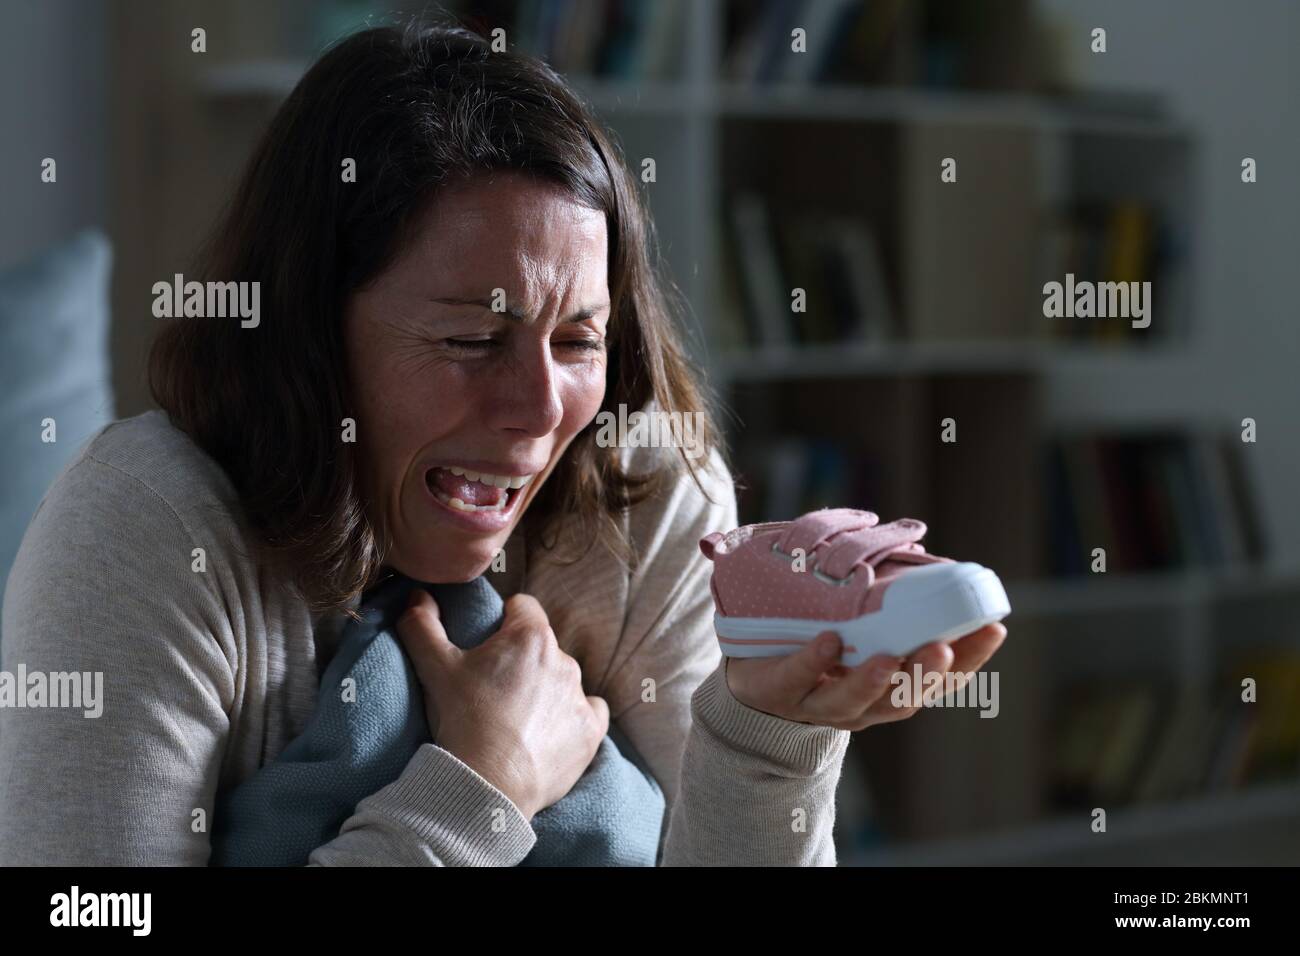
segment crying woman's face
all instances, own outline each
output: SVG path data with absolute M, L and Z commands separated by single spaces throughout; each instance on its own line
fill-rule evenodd
M 605 342 L 610 305 L 607 275 L 607 235 L 604 213 L 576 204 L 559 188 L 519 173 L 492 173 L 467 180 L 440 192 L 421 220 L 414 242 L 383 275 L 350 299 L 344 328 L 352 390 L 358 407 L 357 440 L 371 521 L 384 529 L 389 543 L 385 562 L 408 577 L 432 583 L 466 581 L 484 572 L 575 436 L 596 416 L 604 397 L 607 356 Z

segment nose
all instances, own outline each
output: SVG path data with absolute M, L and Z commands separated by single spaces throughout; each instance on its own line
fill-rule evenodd
M 563 418 L 563 407 L 555 365 L 549 342 L 517 343 L 507 361 L 485 373 L 493 377 L 489 390 L 493 396 L 488 423 L 495 429 L 515 433 L 517 437 L 540 438 L 556 430 Z

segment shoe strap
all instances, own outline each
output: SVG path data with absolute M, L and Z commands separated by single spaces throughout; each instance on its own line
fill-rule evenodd
M 922 521 L 904 518 L 837 538 L 818 559 L 817 568 L 823 575 L 835 579 L 847 579 L 856 567 L 865 566 L 873 569 L 870 580 L 874 580 L 874 569 L 891 554 L 902 552 L 924 552 L 918 543 L 928 530 Z
M 699 542 L 699 546 L 703 554 L 710 560 L 714 559 L 715 552 L 717 545 L 723 541 L 726 536 L 720 532 L 712 532 L 702 538 Z
M 790 524 L 777 542 L 777 548 L 787 555 L 792 554 L 796 548 L 801 548 L 806 556 L 835 535 L 861 531 L 875 526 L 880 519 L 873 512 L 844 508 L 824 509 L 806 514 Z

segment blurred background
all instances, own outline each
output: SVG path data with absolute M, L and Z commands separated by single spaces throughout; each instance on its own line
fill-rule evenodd
M 653 157 L 656 179 L 643 183 L 669 273 L 690 304 L 691 349 L 726 405 L 743 522 L 786 517 L 829 504 L 925 519 L 930 551 L 993 565 L 1011 593 L 1010 639 L 998 656 L 999 716 L 946 708 L 855 735 L 840 788 L 837 836 L 843 864 L 1300 863 L 1300 456 L 1294 371 L 1300 353 L 1294 280 L 1300 212 L 1297 48 L 1300 6 L 1283 0 L 1040 0 L 506 0 L 432 4 L 553 63 L 608 122 L 634 170 Z M 0 524 L 0 574 L 53 473 L 53 456 L 24 454 L 45 409 L 63 408 L 58 442 L 64 459 L 102 422 L 150 408 L 143 376 L 154 282 L 185 271 L 272 112 L 324 45 L 394 11 L 385 1 L 6 0 L 0 47 L 0 429 L 15 458 Z M 1043 317 L 1043 282 L 1077 280 L 1152 282 L 1152 323 Z M 1091 832 L 1093 807 L 1107 810 L 1106 834 Z M 1257 682 L 1258 702 L 1241 702 L 1245 677 Z M 806 53 L 790 50 L 795 27 L 806 31 Z M 191 51 L 193 28 L 206 31 L 206 52 Z M 43 180 L 44 159 L 57 159 L 57 179 Z M 940 177 L 946 158 L 956 159 L 956 181 Z

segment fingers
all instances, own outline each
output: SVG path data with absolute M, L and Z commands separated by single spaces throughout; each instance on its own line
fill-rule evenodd
M 951 643 L 935 642 L 918 649 L 901 667 L 909 682 L 906 706 L 896 706 L 893 695 L 876 702 L 864 715 L 866 725 L 891 722 L 912 717 L 928 699 L 924 696 L 926 675 L 937 673 L 944 676 L 943 688 L 947 690 L 949 673 L 955 677 L 952 689 L 954 693 L 968 682 L 966 675 L 979 670 L 999 647 L 1006 636 L 1006 629 L 1000 624 L 992 624 Z M 918 686 L 918 664 L 920 682 Z
M 544 608 L 534 596 L 522 592 L 509 596 L 504 603 L 504 617 L 499 633 L 504 632 L 522 635 L 544 636 L 541 646 L 543 654 L 559 654 L 570 670 L 575 685 L 580 689 L 582 684 L 582 672 L 579 662 L 560 648 Z M 592 725 L 595 731 L 593 752 L 608 731 L 610 720 L 608 703 L 599 696 L 585 695 L 592 714 Z
M 1005 639 L 1007 632 L 1005 626 L 999 623 L 995 623 L 986 626 L 953 642 L 952 646 L 955 656 L 953 669 L 963 672 L 978 671 L 1000 647 Z
M 945 696 L 940 694 L 936 697 L 926 680 L 934 680 L 927 675 L 937 675 L 941 689 L 946 686 L 946 674 L 952 669 L 955 655 L 951 645 L 946 642 L 933 642 L 921 647 L 908 658 L 900 669 L 907 676 L 907 684 L 902 684 L 909 692 L 906 696 L 909 702 L 906 707 L 896 707 L 890 699 L 890 712 L 886 716 L 888 720 L 895 720 L 910 716 L 918 711 L 924 702 L 932 702 Z
M 916 665 L 920 665 L 920 681 L 931 679 L 926 676 L 935 673 L 942 678 L 945 692 L 942 696 L 946 699 L 950 676 L 952 694 L 965 686 L 969 676 L 980 669 L 1000 646 L 1006 634 L 1005 627 L 994 623 L 950 643 L 936 642 L 922 647 L 906 662 L 904 669 L 913 683 L 917 681 Z
M 440 619 L 438 606 L 432 597 L 423 588 L 416 586 L 412 591 L 407 609 L 397 622 L 396 629 L 404 647 L 411 660 L 422 685 L 427 686 L 435 671 L 456 659 L 462 652 L 450 642 Z
M 885 655 L 877 655 L 851 669 L 838 679 L 828 681 L 803 700 L 802 707 L 810 720 L 823 725 L 852 730 L 861 729 L 865 724 L 861 723 L 864 713 L 878 703 L 889 691 L 892 678 L 899 666 L 900 658 Z
M 758 689 L 766 699 L 801 701 L 823 683 L 823 674 L 838 665 L 842 648 L 842 641 L 836 632 L 824 631 L 799 651 L 779 659 L 779 664 L 763 671 L 756 681 L 762 685 Z
M 886 655 L 877 655 L 855 668 L 844 678 L 830 683 L 804 701 L 804 707 L 816 716 L 818 722 L 843 729 L 860 730 L 873 724 L 897 721 L 911 716 L 919 710 L 913 695 L 907 695 L 908 704 L 900 706 L 895 703 L 894 687 L 899 686 L 894 676 L 901 671 L 913 680 L 917 664 L 922 674 L 946 671 L 953 658 L 953 653 L 946 643 L 934 642 L 920 648 L 905 660 Z
M 913 676 L 919 663 L 921 676 L 933 672 L 946 672 L 951 669 L 956 656 L 952 647 L 946 642 L 933 642 L 918 649 L 910 655 L 904 663 L 901 669 Z
M 507 598 L 504 603 L 504 615 L 501 630 L 509 628 L 532 629 L 549 629 L 549 619 L 540 602 L 533 595 L 518 593 Z
M 933 642 L 917 649 L 906 660 L 879 654 L 851 670 L 835 664 L 822 670 L 812 691 L 801 701 L 799 718 L 839 729 L 859 730 L 874 724 L 898 721 L 913 716 L 928 699 L 924 697 L 927 675 L 944 675 L 943 689 L 947 687 L 946 677 L 950 672 L 958 676 L 955 690 L 966 682 L 965 675 L 979 670 L 1000 647 L 1006 636 L 1006 628 L 1000 624 L 992 624 L 952 642 Z M 906 703 L 897 704 L 894 689 L 901 686 L 907 688 Z M 900 674 L 908 679 L 906 685 L 895 676 Z
M 1001 645 L 1007 634 L 1005 627 L 997 622 L 962 637 L 951 644 L 955 659 L 949 669 L 957 676 L 953 688 L 954 692 L 965 687 L 972 676 L 982 668 Z

